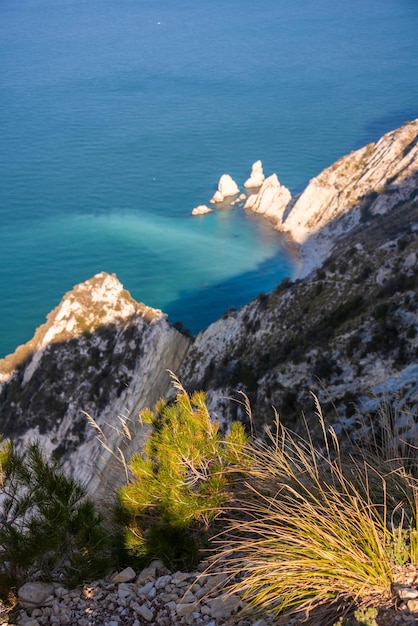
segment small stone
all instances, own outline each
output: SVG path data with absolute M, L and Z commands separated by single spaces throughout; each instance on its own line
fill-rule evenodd
M 399 587 L 396 592 L 399 598 L 402 600 L 414 599 L 418 597 L 418 590 L 414 588 L 408 587 Z
M 162 576 L 156 580 L 155 585 L 156 589 L 162 589 L 166 587 L 171 581 L 171 575 L 164 575 L 166 576 Z
M 139 585 L 143 585 L 151 581 L 155 581 L 156 578 L 157 568 L 152 562 L 150 565 L 142 570 L 138 576 L 136 580 L 136 584 Z
M 137 613 L 147 621 L 149 622 L 153 619 L 154 615 L 153 611 L 146 606 L 147 605 L 141 605 L 137 611 Z
M 191 603 L 196 602 L 196 597 L 192 592 L 188 591 L 186 591 L 186 592 L 181 599 L 182 603 L 188 604 Z
M 136 572 L 130 567 L 126 568 L 120 572 L 113 575 L 111 579 L 111 582 L 118 584 L 119 583 L 123 583 L 132 582 L 136 577 Z
M 172 581 L 177 585 L 179 584 L 177 583 L 183 582 L 191 578 L 192 575 L 189 573 L 178 571 L 177 570 L 172 577 Z
M 179 603 L 176 608 L 176 612 L 179 617 L 185 617 L 186 619 L 192 615 L 192 614 L 196 609 L 196 604 L 194 603 Z
M 156 596 L 157 595 L 157 591 L 155 587 L 153 586 L 150 590 L 147 596 L 149 599 L 154 599 Z
M 212 618 L 218 619 L 227 618 L 233 613 L 237 610 L 242 600 L 235 594 L 229 595 L 222 595 L 216 598 L 208 600 L 207 603 L 210 609 Z
M 69 594 L 69 592 L 66 588 L 62 587 L 57 587 L 55 590 L 55 594 L 57 598 L 62 598 L 67 595 Z
M 28 582 L 18 589 L 18 600 L 21 606 L 25 608 L 34 608 L 37 606 L 44 606 L 47 604 L 52 604 L 54 597 L 54 588 L 52 584 L 41 582 Z
M 133 595 L 133 586 L 128 583 L 121 583 L 118 588 L 118 596 L 120 600 L 126 599 L 132 595 Z
M 416 599 L 409 599 L 407 602 L 407 606 L 410 613 L 414 613 L 412 614 L 418 613 L 418 599 L 414 598 Z
M 154 586 L 154 581 L 149 581 L 149 582 L 142 586 L 138 588 L 137 588 L 136 592 L 139 596 L 140 595 L 148 596 L 149 593 Z

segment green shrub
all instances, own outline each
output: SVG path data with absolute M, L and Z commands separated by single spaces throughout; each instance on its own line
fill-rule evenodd
M 87 499 L 84 487 L 72 478 L 67 477 L 56 462 L 45 460 L 38 443 L 32 443 L 21 453 L 10 442 L 2 442 L 0 452 L 1 499 L 0 510 L 0 551 L 2 559 L 1 576 L 15 584 L 31 578 L 35 573 L 45 580 L 58 579 L 65 584 L 74 585 L 103 574 L 109 565 L 108 554 L 108 535 L 104 528 L 102 517 L 97 512 L 91 500 Z
M 219 431 L 219 424 L 211 420 L 205 402 L 205 393 L 195 392 L 191 397 L 180 387 L 175 402 L 171 405 L 161 400 L 152 411 L 148 409 L 142 412 L 141 419 L 153 425 L 153 432 L 148 440 L 142 453 L 134 454 L 129 465 L 133 480 L 119 490 L 118 518 L 125 526 L 124 536 L 125 548 L 130 555 L 145 560 L 155 556 L 162 558 L 169 567 L 189 567 L 198 561 L 199 548 L 205 545 L 209 528 L 219 513 L 228 504 L 231 470 L 240 462 L 247 440 L 243 426 L 238 423 L 232 424 L 229 434 L 222 438 Z

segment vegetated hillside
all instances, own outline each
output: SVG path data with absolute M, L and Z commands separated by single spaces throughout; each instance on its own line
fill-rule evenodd
M 209 407 L 224 421 L 244 417 L 243 396 L 236 390 L 246 392 L 251 402 L 254 421 L 258 425 L 271 422 L 274 416 L 272 406 L 278 410 L 287 426 L 298 427 L 303 410 L 308 417 L 314 412 L 311 392 L 317 394 L 328 417 L 334 422 L 337 414 L 342 418 L 349 418 L 354 412 L 354 405 L 372 412 L 377 408 L 377 397 L 395 393 L 408 402 L 415 415 L 418 403 L 418 285 L 417 270 L 418 248 L 418 194 L 414 200 L 401 203 L 388 214 L 371 216 L 364 207 L 362 222 L 341 241 L 323 266 L 305 279 L 293 283 L 286 279 L 270 294 L 262 294 L 251 303 L 238 311 L 229 313 L 221 320 L 198 336 L 180 372 L 180 377 L 188 389 L 202 388 L 209 391 Z

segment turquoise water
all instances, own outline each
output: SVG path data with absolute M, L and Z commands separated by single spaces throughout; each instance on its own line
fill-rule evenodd
M 276 171 L 282 183 L 296 193 L 309 179 L 345 153 L 418 116 L 418 5 L 416 0 L 289 1 L 197 0 L 0 0 L 0 357 L 30 338 L 66 290 L 101 270 L 115 273 L 135 298 L 167 312 L 172 321 L 180 320 L 195 333 L 231 307 L 241 305 L 261 291 L 268 291 L 292 271 L 292 261 L 286 255 L 279 235 L 266 224 L 248 216 L 238 207 L 199 218 L 191 218 L 191 208 L 210 200 L 220 175 L 228 171 L 242 186 L 254 161 L 261 158 L 266 176 Z

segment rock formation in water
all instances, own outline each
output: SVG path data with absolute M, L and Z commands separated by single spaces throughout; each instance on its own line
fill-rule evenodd
M 284 213 L 291 202 L 292 197 L 290 191 L 280 183 L 276 174 L 271 174 L 263 183 L 258 193 L 250 195 L 244 205 L 244 209 L 250 209 L 255 212 L 268 217 L 278 224 L 282 223 Z
M 240 193 L 239 187 L 229 174 L 225 174 L 221 176 L 218 184 L 218 188 L 214 195 L 209 202 L 213 203 L 217 203 L 224 202 L 225 198 L 234 196 Z
M 274 220 L 276 225 L 300 244 L 304 260 L 299 280 L 286 279 L 271 294 L 262 294 L 238 311 L 229 312 L 191 340 L 173 328 L 162 313 L 134 301 L 115 277 L 102 273 L 72 289 L 36 332 L 34 338 L 0 363 L 0 431 L 22 442 L 38 436 L 49 452 L 60 457 L 69 471 L 86 482 L 91 490 L 99 494 L 104 482 L 120 482 L 114 457 L 122 452 L 128 457 L 146 434 L 136 418 L 139 410 L 172 393 L 168 369 L 177 374 L 187 390 L 204 389 L 208 394 L 209 409 L 227 428 L 231 419 L 246 419 L 243 392 L 249 397 L 253 411 L 253 426 L 261 431 L 273 418 L 273 405 L 287 424 L 297 428 L 303 412 L 314 425 L 312 391 L 318 396 L 328 419 L 340 418 L 338 427 L 351 428 L 354 410 L 375 412 L 387 392 L 399 395 L 397 425 L 405 439 L 415 425 L 418 406 L 418 277 L 418 119 L 343 158 L 312 180 L 300 197 L 294 200 L 274 175 L 265 180 L 258 194 L 251 195 L 252 209 Z M 403 412 L 402 401 L 408 402 L 409 410 Z M 106 449 L 96 438 L 106 438 Z
M 253 163 L 251 172 L 250 176 L 244 183 L 244 187 L 249 189 L 261 187 L 265 179 L 261 159 Z
M 213 211 L 214 210 L 205 205 L 199 205 L 192 210 L 192 214 L 193 216 L 204 215 Z

